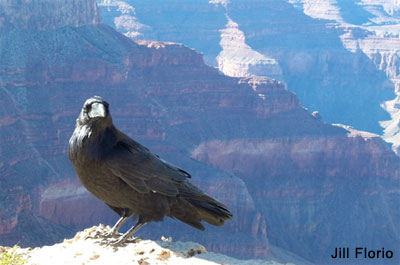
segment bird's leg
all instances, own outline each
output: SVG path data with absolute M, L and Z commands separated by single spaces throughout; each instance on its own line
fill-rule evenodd
M 143 221 L 141 217 L 140 216 L 136 224 L 126 232 L 126 233 L 119 237 L 117 241 L 111 243 L 111 245 L 115 246 L 119 246 L 123 244 L 127 241 L 127 239 L 133 236 L 140 228 L 146 224 L 147 223 Z
M 129 218 L 125 215 L 121 217 L 112 228 L 112 229 L 103 236 L 108 237 L 113 237 L 117 234 L 119 230 L 122 226 L 128 219 Z

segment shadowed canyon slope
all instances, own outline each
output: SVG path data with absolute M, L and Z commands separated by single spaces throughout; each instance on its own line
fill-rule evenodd
M 347 127 L 325 124 L 318 112 L 311 115 L 301 106 L 296 96 L 277 81 L 265 78 L 238 79 L 221 75 L 218 70 L 205 65 L 201 55 L 190 49 L 178 44 L 141 41 L 134 42 L 109 27 L 96 22 L 77 27 L 73 24 L 51 29 L 2 26 L 0 30 L 0 174 L 0 198 L 8 203 L 0 205 L 0 243 L 42 244 L 60 240 L 73 230 L 102 222 L 113 223 L 117 217 L 81 187 L 66 156 L 67 144 L 83 102 L 90 96 L 101 94 L 110 104 L 114 122 L 118 128 L 149 147 L 160 156 L 190 172 L 194 183 L 229 206 L 233 213 L 234 220 L 219 228 L 207 226 L 206 232 L 198 231 L 172 220 L 151 224 L 138 233 L 143 237 L 158 238 L 162 235 L 199 242 L 208 249 L 241 257 L 274 257 L 283 261 L 302 262 L 282 250 L 283 248 L 313 262 L 326 261 L 328 254 L 337 246 L 356 244 L 372 248 L 384 247 L 390 249 L 399 245 L 399 232 L 400 214 L 398 209 L 400 168 L 399 159 L 380 138 L 372 134 L 359 132 Z

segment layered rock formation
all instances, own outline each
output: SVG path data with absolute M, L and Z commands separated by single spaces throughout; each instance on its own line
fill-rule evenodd
M 392 173 L 388 173 L 388 164 L 396 165 L 397 158 L 378 136 L 360 133 L 350 130 L 347 135 L 329 136 L 279 137 L 261 140 L 241 140 L 225 141 L 215 140 L 201 144 L 193 152 L 194 158 L 233 173 L 238 176 L 245 176 L 244 181 L 260 210 L 266 217 L 268 225 L 268 237 L 271 242 L 314 261 L 318 264 L 336 263 L 337 261 L 327 259 L 337 245 L 345 245 L 353 249 L 358 246 L 367 244 L 369 248 L 380 249 L 382 244 L 396 250 L 397 240 L 382 239 L 390 235 L 387 231 L 397 231 L 397 222 L 387 222 L 384 212 L 396 209 L 398 205 L 399 185 L 399 166 L 389 169 Z M 368 230 L 377 236 L 367 242 L 365 238 Z M 372 217 L 367 221 L 353 222 L 349 220 L 361 220 L 368 215 Z M 317 256 L 315 252 L 316 248 L 321 252 Z M 308 243 L 300 246 L 299 241 Z M 380 161 L 377 165 L 375 159 Z M 393 186 L 387 184 L 392 182 Z
M 383 135 L 385 140 L 394 144 L 394 151 L 400 143 L 399 137 L 398 84 L 398 45 L 396 45 L 399 34 L 398 2 L 392 1 L 366 0 L 357 2 L 338 0 L 322 0 L 318 1 L 298 0 L 252 1 L 197 1 L 196 5 L 202 14 L 193 15 L 193 2 L 177 5 L 175 1 L 147 2 L 133 0 L 117 1 L 101 1 L 101 9 L 109 25 L 116 26 L 122 33 L 133 36 L 130 32 L 134 31 L 135 38 L 142 38 L 183 43 L 205 54 L 206 61 L 209 65 L 216 66 L 227 75 L 236 76 L 247 76 L 251 75 L 275 77 L 286 83 L 289 90 L 296 93 L 305 107 L 311 111 L 318 110 L 327 122 L 348 124 L 360 130 L 367 130 Z M 134 19 L 136 24 L 141 23 L 144 27 L 134 27 L 131 31 L 128 23 L 120 23 L 122 16 Z M 119 12 L 117 6 L 130 6 L 134 13 Z M 158 12 L 153 12 L 151 5 L 155 6 Z
M 139 236 L 158 239 L 161 234 L 176 239 L 192 240 L 205 245 L 207 249 L 242 257 L 268 257 L 276 255 L 278 261 L 295 261 L 271 245 L 276 244 L 310 260 L 326 264 L 326 254 L 340 243 L 358 243 L 367 247 L 383 246 L 388 249 L 398 245 L 399 210 L 396 204 L 399 199 L 399 159 L 377 136 L 358 133 L 350 128 L 330 125 L 323 122 L 324 113 L 311 115 L 301 105 L 296 95 L 286 90 L 281 82 L 266 78 L 237 79 L 221 75 L 218 70 L 205 65 L 200 54 L 179 44 L 141 41 L 136 43 L 104 25 L 87 25 L 79 27 L 70 26 L 49 30 L 3 29 L 0 35 L 0 90 L 2 103 L 0 107 L 0 169 L 1 173 L 0 196 L 9 203 L 0 205 L 2 231 L 0 236 L 1 244 L 43 244 L 75 229 L 103 222 L 111 225 L 118 217 L 81 188 L 66 156 L 67 144 L 82 104 L 89 96 L 100 95 L 110 103 L 113 119 L 116 126 L 166 159 L 190 172 L 194 184 L 227 204 L 235 218 L 222 227 L 208 227 L 205 232 L 197 231 L 173 220 L 150 224 L 139 232 Z

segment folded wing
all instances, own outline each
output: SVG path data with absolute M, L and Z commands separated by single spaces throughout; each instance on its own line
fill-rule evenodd
M 120 142 L 106 155 L 106 162 L 108 167 L 113 173 L 115 175 L 120 178 L 135 190 L 141 193 L 147 193 L 151 191 L 159 193 L 168 196 L 177 196 L 179 192 L 177 184 L 184 182 L 190 175 L 186 172 L 162 160 L 157 156 L 153 154 L 146 148 L 140 145 L 134 145 L 128 142 Z

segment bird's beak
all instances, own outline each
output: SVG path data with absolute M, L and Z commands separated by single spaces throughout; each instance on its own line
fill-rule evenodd
M 94 103 L 91 105 L 91 109 L 89 113 L 89 117 L 92 118 L 105 118 L 106 116 L 106 110 L 105 106 L 101 103 Z

